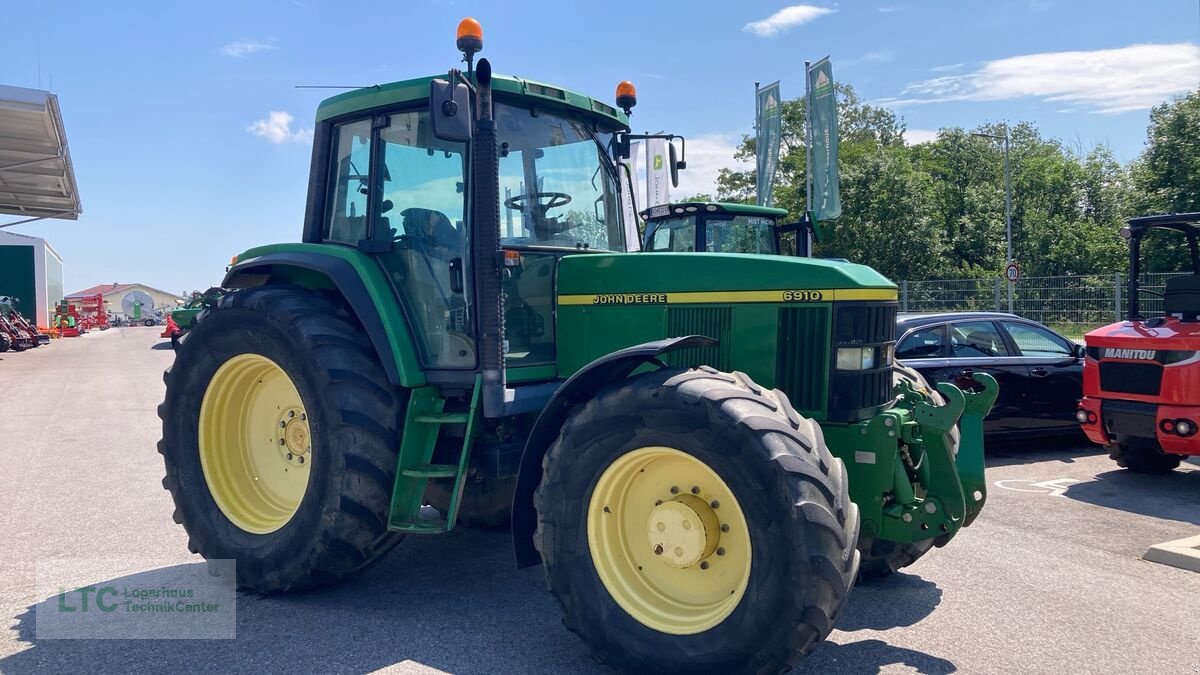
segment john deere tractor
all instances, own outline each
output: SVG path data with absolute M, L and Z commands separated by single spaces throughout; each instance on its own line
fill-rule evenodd
M 481 58 L 482 31 L 467 19 L 457 33 L 465 70 L 341 93 L 318 107 L 303 242 L 256 247 L 239 255 L 220 285 L 229 291 L 182 337 L 161 410 L 166 479 L 193 551 L 208 558 L 236 558 L 238 585 L 265 594 L 334 583 L 375 563 L 406 535 L 447 533 L 468 513 L 486 514 L 505 501 L 519 565 L 541 564 L 568 626 L 615 667 L 640 670 L 776 671 L 795 663 L 831 631 L 858 573 L 860 535 L 896 547 L 946 543 L 978 514 L 985 500 L 980 423 L 995 395 L 995 382 L 982 375 L 980 395 L 939 384 L 945 405 L 891 374 L 897 287 L 868 267 L 778 256 L 619 253 L 625 249 L 618 161 L 628 150 L 632 86 L 621 84 L 616 107 L 557 86 L 498 74 Z M 963 428 L 957 458 L 948 440 L 957 424 Z M 441 517 L 422 507 L 440 495 Z

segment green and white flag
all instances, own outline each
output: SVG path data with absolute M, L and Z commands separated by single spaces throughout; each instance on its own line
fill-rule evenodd
M 808 97 L 810 134 L 812 190 L 810 209 L 814 221 L 831 220 L 841 215 L 841 210 L 838 168 L 838 119 L 834 83 L 830 61 L 826 57 L 808 68 Z
M 778 163 L 781 135 L 781 123 L 782 111 L 779 81 L 756 90 L 756 157 L 757 163 L 756 184 L 757 202 L 759 206 L 771 206 L 773 202 L 773 184 Z

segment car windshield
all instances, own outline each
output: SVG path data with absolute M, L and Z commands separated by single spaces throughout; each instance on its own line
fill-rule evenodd
M 603 151 L 611 139 L 611 134 L 592 131 L 583 121 L 546 112 L 498 104 L 496 110 L 499 162 L 502 244 L 506 246 L 537 246 L 581 249 L 624 250 L 624 237 L 616 183 Z

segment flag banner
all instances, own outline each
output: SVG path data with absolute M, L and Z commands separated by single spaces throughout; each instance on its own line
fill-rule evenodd
M 811 147 L 812 202 L 810 206 L 814 221 L 831 220 L 841 215 L 841 208 L 838 169 L 838 119 L 834 83 L 830 61 L 826 58 L 812 65 L 808 71 L 810 141 Z
M 778 163 L 781 135 L 782 111 L 779 81 L 775 83 L 759 88 L 756 93 L 756 157 L 757 163 L 756 184 L 757 202 L 759 206 L 773 206 L 773 185 Z
M 637 162 L 640 146 L 639 142 L 631 142 L 630 147 L 630 158 L 620 160 L 619 173 L 622 208 L 627 251 L 641 251 L 640 238 L 640 217 L 636 211 L 634 201 L 638 186 L 637 173 Z
M 646 144 L 647 160 L 647 199 L 646 208 L 657 205 L 669 203 L 670 180 L 668 160 L 667 142 L 663 139 L 647 139 Z

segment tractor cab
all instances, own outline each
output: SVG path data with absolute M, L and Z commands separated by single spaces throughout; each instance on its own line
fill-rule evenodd
M 780 244 L 777 230 L 778 220 L 787 215 L 787 210 L 734 203 L 683 202 L 652 207 L 641 212 L 646 224 L 641 249 L 646 252 L 710 252 L 779 254 Z
M 1130 246 L 1126 320 L 1091 331 L 1085 336 L 1087 356 L 1084 369 L 1084 395 L 1076 417 L 1090 439 L 1109 448 L 1110 456 L 1122 466 L 1136 471 L 1153 472 L 1175 469 L 1183 455 L 1200 455 L 1200 346 L 1200 212 L 1134 218 L 1120 231 Z M 1144 287 L 1142 244 L 1151 233 L 1163 233 L 1186 242 L 1190 271 L 1167 278 L 1160 292 Z

